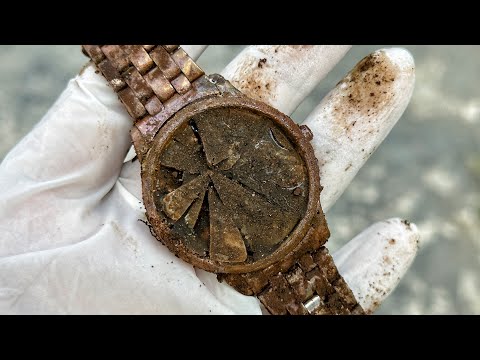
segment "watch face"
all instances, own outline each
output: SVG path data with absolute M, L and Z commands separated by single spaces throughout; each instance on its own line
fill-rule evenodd
M 207 270 L 223 270 L 244 268 L 272 257 L 299 231 L 298 226 L 306 216 L 310 198 L 310 186 L 309 169 L 297 142 L 289 129 L 269 114 L 248 107 L 232 106 L 207 106 L 179 117 L 162 131 L 153 148 L 152 154 L 145 164 L 149 180 L 144 188 L 144 197 L 149 198 L 154 216 L 149 218 L 159 239 L 172 249 L 177 249 L 181 257 L 196 260 L 195 265 L 208 263 Z

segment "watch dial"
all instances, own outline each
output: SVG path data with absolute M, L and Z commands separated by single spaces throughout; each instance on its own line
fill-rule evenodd
M 213 108 L 200 113 L 178 127 L 161 152 L 156 181 L 155 206 L 163 221 L 172 231 L 176 241 L 180 241 L 200 257 L 207 257 L 218 263 L 252 263 L 271 254 L 286 240 L 304 216 L 307 208 L 309 183 L 306 165 L 293 144 L 279 127 L 267 117 L 250 110 L 234 108 Z

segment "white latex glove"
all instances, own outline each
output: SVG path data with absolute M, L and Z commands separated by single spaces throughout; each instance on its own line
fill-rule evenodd
M 144 314 L 261 314 L 261 307 L 257 298 L 243 296 L 227 285 L 219 283 L 214 275 L 197 269 L 177 258 L 151 235 L 146 224 L 142 200 L 139 162 L 125 157 L 131 145 L 129 133 L 132 122 L 114 92 L 91 65 L 68 83 L 67 88 L 41 121 L 5 158 L 0 167 L 0 313 L 27 314 Z M 372 58 L 355 69 L 326 96 L 305 122 L 314 134 L 313 144 L 321 167 L 322 205 L 326 212 L 343 192 L 357 172 L 390 131 L 408 104 L 414 85 L 414 63 L 410 54 L 404 49 L 387 49 L 376 52 Z M 287 114 L 291 113 L 319 82 L 348 51 L 349 46 L 251 46 L 240 53 L 221 73 L 246 94 L 270 104 Z M 366 311 L 373 312 L 395 287 L 413 260 L 417 251 L 418 234 L 414 225 L 396 218 L 373 224 L 333 255 L 338 268 Z M 206 46 L 183 46 L 193 58 L 198 58 Z

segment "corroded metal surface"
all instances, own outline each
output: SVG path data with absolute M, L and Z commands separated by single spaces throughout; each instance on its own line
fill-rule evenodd
M 332 258 L 324 246 L 317 251 L 303 255 L 287 273 L 280 273 L 270 276 L 267 287 L 257 296 L 270 313 L 282 315 L 288 314 L 297 315 L 327 315 L 340 314 L 344 315 L 353 314 L 364 314 L 363 310 L 356 300 L 352 292 L 338 272 Z
M 142 162 L 143 195 L 149 221 L 159 239 L 180 257 L 194 265 L 209 271 L 220 273 L 240 273 L 260 270 L 284 258 L 295 249 L 311 228 L 326 228 L 319 202 L 320 189 L 318 175 L 318 166 L 311 146 L 303 131 L 288 117 L 263 103 L 249 99 L 234 92 L 228 92 L 195 101 L 176 113 L 159 131 Z M 211 232 L 220 233 L 216 225 L 230 233 L 223 241 L 216 235 L 213 247 Z M 318 231 L 317 248 L 325 242 L 329 231 Z M 239 248 L 239 233 L 248 256 L 242 262 Z M 213 201 L 216 213 L 222 216 L 211 221 L 209 200 Z M 233 252 L 225 245 L 232 242 Z
M 155 236 L 177 256 L 195 266 L 219 274 L 219 281 L 225 281 L 244 294 L 257 296 L 271 314 L 359 314 L 363 312 L 323 246 L 330 235 L 320 203 L 320 186 L 318 165 L 311 145 L 312 133 L 306 126 L 299 127 L 290 118 L 264 103 L 246 97 L 219 75 L 206 76 L 178 45 L 114 45 L 92 46 L 84 45 L 83 50 L 94 62 L 116 92 L 135 122 L 131 133 L 137 154 L 142 164 L 142 178 L 143 196 L 148 218 Z
M 163 104 L 175 95 L 184 95 L 191 87 L 193 82 L 204 74 L 191 58 L 177 45 L 83 45 L 83 50 L 97 66 L 116 92 L 127 110 L 134 120 L 140 120 L 145 116 L 149 117 L 158 114 L 163 108 Z
M 188 246 L 198 247 L 190 242 L 200 242 L 200 234 L 210 232 L 210 239 L 199 255 L 226 262 L 245 262 L 249 252 L 249 262 L 270 255 L 289 235 L 305 214 L 308 200 L 308 180 L 306 165 L 292 144 L 275 123 L 264 116 L 241 109 L 218 108 L 201 112 L 178 128 L 164 148 L 160 157 L 159 180 L 157 187 L 157 210 L 165 214 L 164 218 L 185 241 Z M 195 224 L 199 216 L 210 217 L 210 224 Z M 170 184 L 175 184 L 173 191 Z

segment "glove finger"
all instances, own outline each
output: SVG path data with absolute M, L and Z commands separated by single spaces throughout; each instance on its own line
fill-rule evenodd
M 376 51 L 359 62 L 353 70 L 345 76 L 308 116 L 304 123 L 311 129 L 314 136 L 312 141 L 320 167 L 321 183 L 324 188 L 321 194 L 322 205 L 325 212 L 331 207 L 343 192 L 359 170 L 385 138 L 404 112 L 410 100 L 414 88 L 415 76 L 414 60 L 408 51 L 400 48 L 390 48 Z
M 351 47 L 350 45 L 319 45 L 313 46 L 255 45 L 246 48 L 228 64 L 221 74 L 246 95 L 252 98 L 263 101 L 287 114 L 291 114 L 313 89 L 343 57 Z
M 332 255 L 339 271 L 352 290 L 360 304 L 367 313 L 373 313 L 392 292 L 405 274 L 415 258 L 418 249 L 419 235 L 416 225 L 397 218 L 394 218 L 373 224 L 362 232 Z

